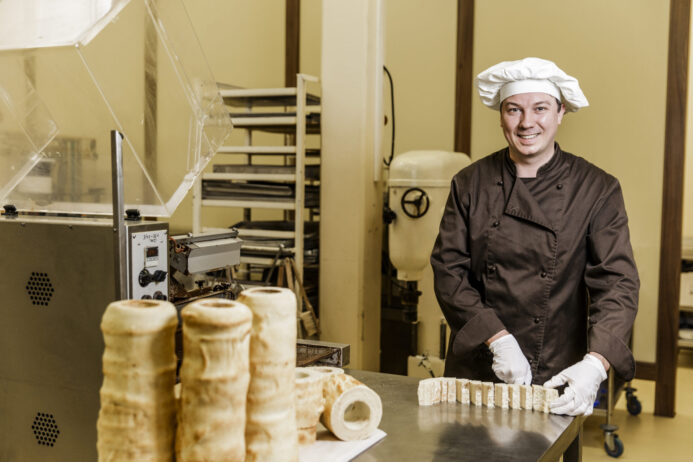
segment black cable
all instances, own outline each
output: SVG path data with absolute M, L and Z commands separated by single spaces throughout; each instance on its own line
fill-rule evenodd
M 386 166 L 389 166 L 392 161 L 394 155 L 395 137 L 395 117 L 394 94 L 394 86 L 392 77 L 389 71 L 385 65 L 383 68 L 388 77 L 390 85 L 391 101 L 391 107 L 392 129 L 391 150 L 389 160 L 382 159 Z

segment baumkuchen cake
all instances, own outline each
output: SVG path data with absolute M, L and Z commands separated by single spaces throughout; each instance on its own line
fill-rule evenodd
M 325 407 L 321 421 L 335 436 L 344 441 L 358 440 L 367 438 L 373 434 L 377 429 L 382 416 L 382 404 L 379 395 L 374 391 L 351 376 L 346 374 L 334 374 L 328 376 L 323 389 L 325 400 Z
M 103 316 L 101 326 L 105 343 L 103 358 L 104 380 L 100 391 L 101 405 L 97 423 L 97 446 L 99 462 L 168 462 L 173 460 L 175 417 L 174 389 L 176 370 L 176 358 L 174 348 L 174 334 L 177 324 L 176 308 L 169 302 L 150 300 L 125 300 L 110 303 Z
M 245 458 L 245 439 L 246 397 L 249 380 L 249 349 L 252 315 L 247 306 L 239 302 L 223 299 L 206 299 L 191 303 L 182 310 L 184 359 L 180 370 L 181 392 L 179 423 L 177 438 L 177 457 L 179 462 L 203 462 L 217 460 L 242 462 Z
M 298 442 L 294 396 L 295 384 L 296 340 L 296 299 L 294 293 L 287 289 L 279 288 L 252 288 L 242 292 L 238 300 L 248 306 L 253 314 L 253 319 L 250 344 L 250 381 L 247 398 L 246 423 L 246 461 L 294 462 L 298 460 Z
M 314 443 L 316 439 L 317 424 L 324 408 L 323 387 L 323 383 L 328 376 L 316 371 L 312 368 L 296 368 L 295 384 L 296 402 L 296 417 L 298 433 L 298 440 L 300 445 L 306 445 Z

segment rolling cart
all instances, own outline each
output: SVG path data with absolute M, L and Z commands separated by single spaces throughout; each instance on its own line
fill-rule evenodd
M 614 407 L 621 394 L 625 392 L 627 410 L 631 415 L 636 416 L 640 414 L 642 409 L 642 405 L 634 393 L 636 389 L 632 387 L 630 382 L 625 382 L 617 378 L 612 367 L 608 372 L 608 378 L 601 384 L 595 404 L 594 415 L 601 416 L 605 416 L 606 422 L 600 426 L 604 433 L 604 448 L 606 453 L 610 456 L 616 458 L 621 456 L 624 451 L 624 444 L 616 432 L 619 428 L 612 421 Z

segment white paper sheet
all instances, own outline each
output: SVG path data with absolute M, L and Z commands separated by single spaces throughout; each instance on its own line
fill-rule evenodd
M 352 441 L 342 441 L 338 439 L 321 425 L 318 425 L 317 441 L 313 444 L 299 447 L 299 462 L 348 462 L 384 438 L 387 434 L 379 429 L 370 437 L 364 440 Z

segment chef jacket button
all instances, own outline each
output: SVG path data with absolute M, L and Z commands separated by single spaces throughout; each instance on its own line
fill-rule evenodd
M 539 324 L 540 323 L 540 319 L 539 317 L 535 317 L 534 320 L 535 324 Z
M 498 180 L 497 183 L 497 185 L 502 186 L 504 184 L 503 180 Z
M 556 188 L 560 190 L 561 189 L 563 188 L 563 184 L 560 184 L 560 183 L 556 185 Z
M 498 222 L 500 221 L 494 221 L 492 225 L 494 227 L 498 227 L 500 223 Z
M 542 278 L 545 278 L 547 275 L 548 274 L 544 271 L 543 270 L 540 274 L 541 279 Z

